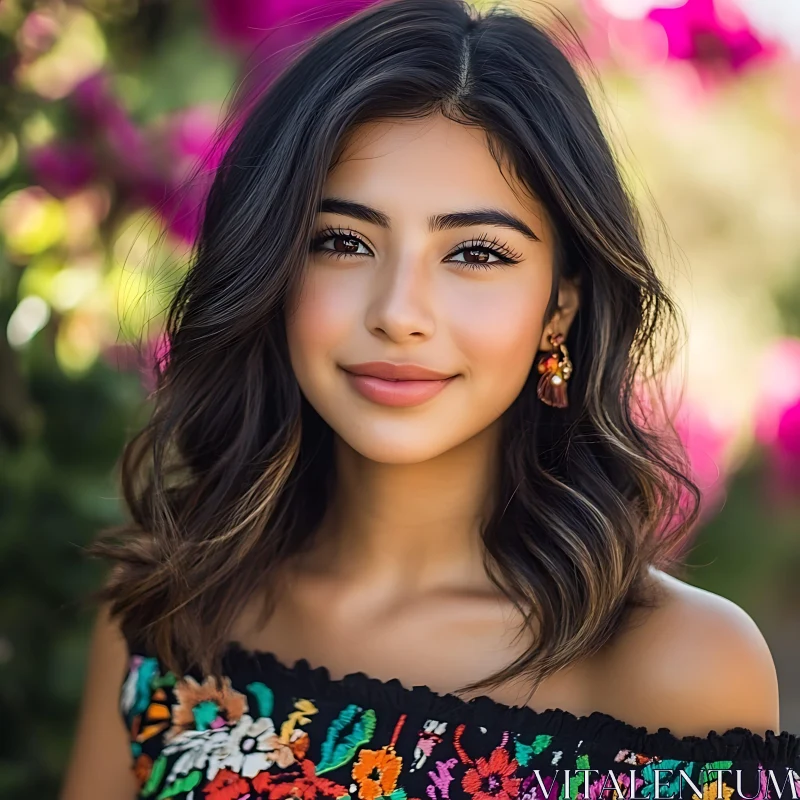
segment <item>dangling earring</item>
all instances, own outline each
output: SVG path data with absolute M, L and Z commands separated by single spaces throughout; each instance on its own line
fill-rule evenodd
M 573 366 L 566 347 L 563 343 L 563 334 L 550 334 L 549 339 L 553 351 L 540 358 L 537 367 L 538 372 L 541 376 L 537 388 L 537 396 L 541 401 L 550 406 L 560 408 L 568 407 L 566 384 L 572 373 Z

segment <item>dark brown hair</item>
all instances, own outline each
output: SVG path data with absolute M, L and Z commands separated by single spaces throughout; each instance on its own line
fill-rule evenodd
M 310 544 L 330 498 L 333 432 L 302 396 L 288 359 L 283 305 L 306 260 L 323 182 L 347 134 L 362 122 L 384 118 L 416 118 L 436 113 L 487 131 L 493 154 L 545 205 L 557 237 L 552 312 L 560 276 L 579 280 L 582 304 L 567 341 L 576 369 L 569 385 L 570 408 L 551 409 L 536 399 L 536 369 L 505 416 L 496 510 L 483 529 L 487 572 L 540 633 L 529 652 L 499 673 L 467 688 L 485 688 L 524 672 L 535 680 L 597 650 L 620 628 L 626 610 L 645 601 L 648 566 L 671 567 L 695 515 L 698 496 L 673 437 L 639 408 L 643 391 L 659 376 L 674 343 L 676 311 L 644 250 L 638 217 L 579 76 L 553 36 L 520 14 L 498 8 L 479 14 L 458 0 L 398 0 L 371 8 L 319 36 L 248 110 L 215 175 L 188 273 L 170 305 L 166 329 L 170 355 L 159 365 L 152 420 L 125 448 L 121 476 L 132 521 L 105 534 L 93 550 L 117 564 L 103 593 L 126 631 L 152 648 L 176 672 L 193 665 L 217 674 L 232 620 L 256 590 L 268 593 L 287 558 Z

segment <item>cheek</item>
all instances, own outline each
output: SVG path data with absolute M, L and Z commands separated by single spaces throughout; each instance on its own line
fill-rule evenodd
M 292 295 L 290 305 L 293 311 L 286 319 L 287 338 L 293 366 L 298 374 L 307 372 L 314 364 L 325 360 L 341 341 L 345 341 L 357 317 L 358 294 L 355 287 L 328 272 L 311 268 L 307 271 L 302 287 Z
M 549 282 L 544 279 L 495 285 L 470 303 L 462 303 L 452 311 L 456 322 L 454 329 L 458 348 L 465 356 L 472 373 L 470 377 L 475 383 L 495 392 L 504 388 L 510 392 L 518 392 L 524 384 L 537 353 L 543 329 L 543 319 L 549 297 Z

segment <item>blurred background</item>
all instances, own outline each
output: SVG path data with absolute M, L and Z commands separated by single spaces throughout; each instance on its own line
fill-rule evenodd
M 125 439 L 145 418 L 163 310 L 186 264 L 200 203 L 219 154 L 212 138 L 238 87 L 246 94 L 262 89 L 309 36 L 369 4 L 368 0 L 40 0 L 0 1 L 0 693 L 0 796 L 55 796 L 70 746 L 81 689 L 91 614 L 80 601 L 101 579 L 100 567 L 85 560 L 81 550 L 99 530 L 122 517 L 115 466 Z M 691 582 L 731 598 L 747 610 L 766 634 L 780 673 L 783 729 L 800 732 L 800 167 L 800 3 L 794 0 L 561 0 L 549 3 L 507 2 L 553 24 L 575 28 L 596 68 L 586 77 L 641 207 L 653 251 L 686 314 L 688 342 L 679 355 L 674 377 L 686 385 L 678 424 L 704 497 L 703 513 L 688 552 Z M 686 654 L 687 669 L 695 658 L 736 658 L 736 653 Z

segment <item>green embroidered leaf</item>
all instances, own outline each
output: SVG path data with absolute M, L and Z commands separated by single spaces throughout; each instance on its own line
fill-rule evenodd
M 532 756 L 537 755 L 549 746 L 553 738 L 551 735 L 539 735 L 534 739 L 533 743 L 529 745 L 523 743 L 518 740 L 515 741 L 515 757 L 518 763 L 522 766 L 527 766 Z
M 143 787 L 141 793 L 141 797 L 150 797 L 156 790 L 162 781 L 167 765 L 167 759 L 162 753 L 154 762 L 150 775 Z
M 401 788 L 397 788 L 392 792 L 389 795 L 385 796 L 386 800 L 407 800 L 407 794 L 405 789 Z
M 315 774 L 319 775 L 343 765 L 352 759 L 358 749 L 369 741 L 373 734 L 376 726 L 376 716 L 374 710 L 370 709 L 365 710 L 356 705 L 351 704 L 341 711 L 337 718 L 330 725 L 321 748 L 322 757 Z M 352 730 L 345 734 L 343 731 L 352 724 Z
M 206 700 L 195 705 L 192 709 L 196 730 L 201 731 L 208 730 L 219 714 L 219 708 L 216 702 Z
M 274 696 L 272 690 L 262 682 L 252 682 L 245 687 L 255 696 L 258 708 L 258 715 L 261 717 L 270 717 L 273 711 L 274 703 Z
M 680 797 L 682 778 L 679 770 L 683 770 L 691 778 L 695 763 L 677 760 L 664 759 L 658 762 L 651 763 L 644 766 L 641 771 L 641 776 L 645 782 L 642 788 L 637 790 L 645 798 L 655 797 L 655 782 L 656 776 L 655 769 L 666 770 L 672 770 L 672 773 L 661 772 L 658 776 L 659 781 L 658 792 L 659 800 L 667 800 L 671 797 Z
M 569 783 L 569 798 L 575 798 L 580 791 L 581 793 L 585 782 L 585 777 L 587 773 L 583 771 L 590 769 L 590 764 L 588 756 L 584 754 L 577 757 L 575 769 L 581 772 L 571 777 Z
M 173 672 L 169 671 L 162 676 L 153 679 L 151 683 L 152 688 L 154 689 L 158 688 L 171 687 L 175 685 L 177 681 L 176 675 Z
M 717 769 L 731 769 L 733 761 L 715 761 L 704 764 L 700 772 L 700 782 L 703 784 L 711 783 L 719 778 L 718 777 Z M 724 774 L 720 777 L 724 780 L 725 776 Z
M 515 758 L 519 765 L 523 766 L 527 766 L 533 754 L 533 750 L 532 746 L 523 743 L 518 740 L 515 743 Z
M 156 800 L 163 800 L 184 792 L 189 792 L 199 784 L 202 778 L 202 770 L 194 770 L 185 776 L 177 780 L 167 787 L 157 796 Z

